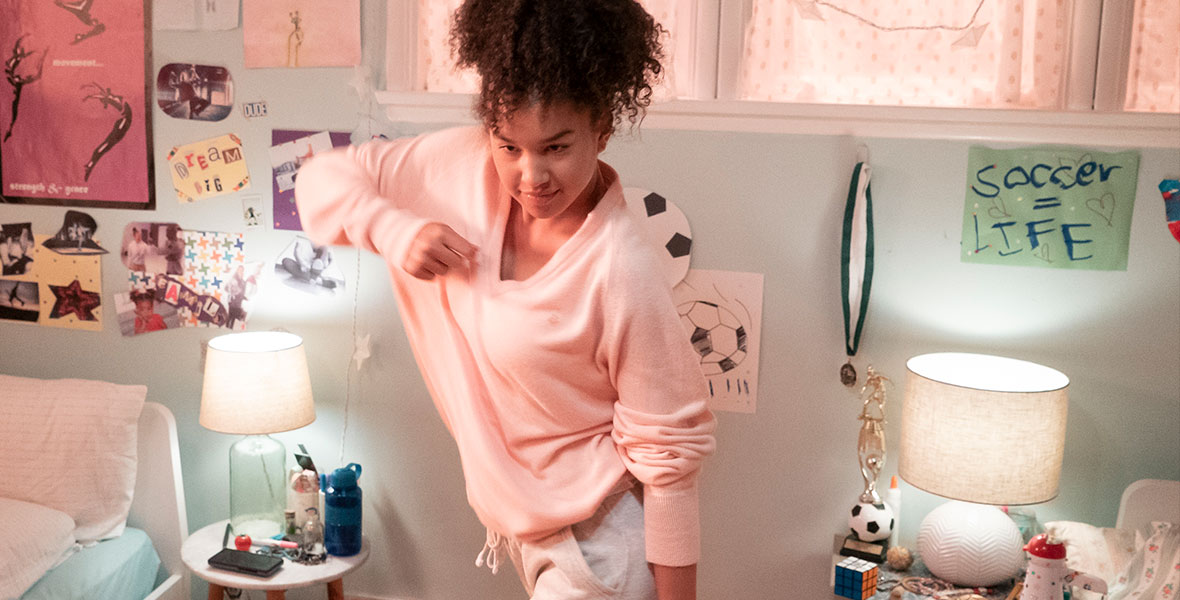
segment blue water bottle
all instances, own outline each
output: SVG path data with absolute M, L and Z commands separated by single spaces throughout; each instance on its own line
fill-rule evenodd
M 361 550 L 362 538 L 362 489 L 356 484 L 361 472 L 360 464 L 352 463 L 345 467 L 336 469 L 330 474 L 321 473 L 321 487 L 325 495 L 324 542 L 327 553 L 336 556 L 353 556 Z

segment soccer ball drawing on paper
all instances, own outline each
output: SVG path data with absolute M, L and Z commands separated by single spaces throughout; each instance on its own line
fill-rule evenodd
M 747 355 L 747 335 L 746 328 L 736 315 L 726 308 L 715 303 L 703 300 L 696 300 L 679 305 L 678 309 L 682 322 L 690 336 L 694 350 L 698 353 L 703 372 L 706 376 L 723 374 L 736 368 Z
M 751 413 L 756 412 L 759 354 L 759 339 L 762 308 L 762 274 L 692 269 L 673 290 L 685 338 L 692 346 L 708 388 L 709 409 Z
M 848 522 L 850 528 L 859 540 L 869 542 L 882 540 L 888 538 L 894 526 L 894 513 L 887 503 L 882 502 L 878 504 L 858 503 L 852 507 Z

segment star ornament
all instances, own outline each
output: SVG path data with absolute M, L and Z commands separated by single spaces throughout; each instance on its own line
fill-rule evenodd
M 354 352 L 351 359 L 354 361 L 358 372 L 362 369 L 364 363 L 371 355 L 371 334 L 366 334 L 354 341 Z
M 92 311 L 101 306 L 100 294 L 83 290 L 79 280 L 75 279 L 71 284 L 64 286 L 48 285 L 56 299 L 49 318 L 62 318 L 73 313 L 80 321 L 97 321 Z

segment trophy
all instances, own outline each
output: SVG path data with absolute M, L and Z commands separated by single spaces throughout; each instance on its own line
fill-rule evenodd
M 890 381 L 869 365 L 865 383 L 861 391 L 863 402 L 862 411 L 858 418 L 862 422 L 857 441 L 857 450 L 861 474 L 864 481 L 864 490 L 857 503 L 852 507 L 848 523 L 852 533 L 846 539 L 840 553 L 882 563 L 887 547 L 887 540 L 894 526 L 894 516 L 892 508 L 881 499 L 876 489 L 877 479 L 885 463 L 886 457 L 885 434 L 884 430 L 886 393 L 885 385 Z

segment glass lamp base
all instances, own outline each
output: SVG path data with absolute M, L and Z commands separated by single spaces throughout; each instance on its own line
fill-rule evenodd
M 285 465 L 286 451 L 282 443 L 266 435 L 252 435 L 239 440 L 230 449 L 230 522 L 236 535 L 248 535 L 254 538 L 269 538 L 282 532 L 286 504 L 285 483 Z
M 271 538 L 282 533 L 282 529 L 280 525 L 269 519 L 256 519 L 246 520 L 249 516 L 240 518 L 237 524 L 231 523 L 235 535 L 247 535 L 254 539 L 258 539 Z

